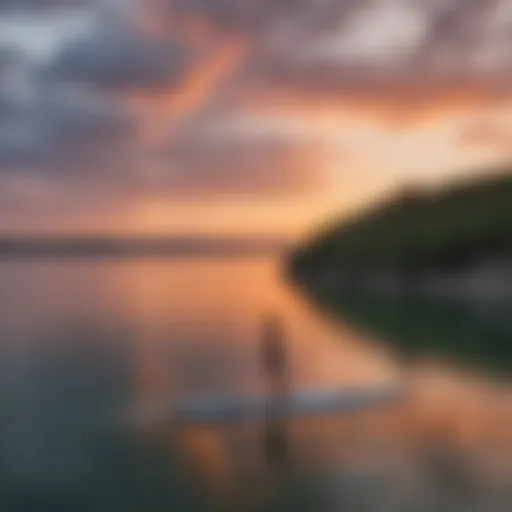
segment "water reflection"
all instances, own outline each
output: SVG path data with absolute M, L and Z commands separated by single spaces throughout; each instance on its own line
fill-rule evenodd
M 292 420 L 220 425 L 175 424 L 164 420 L 140 426 L 116 422 L 120 412 L 141 401 L 147 404 L 221 394 L 254 397 L 269 392 L 261 351 L 261 320 L 269 310 L 281 312 L 286 331 L 285 389 L 313 388 L 322 390 L 402 379 L 404 369 L 381 342 L 348 327 L 324 319 L 282 284 L 275 261 L 257 259 L 240 262 L 175 261 L 105 262 L 11 262 L 0 265 L 0 283 L 16 290 L 11 297 L 1 296 L 0 394 L 2 417 L 0 428 L 0 492 L 2 511 L 73 510 L 185 510 L 363 510 L 465 510 L 511 510 L 512 438 L 508 428 L 512 415 L 508 384 L 432 360 L 408 372 L 406 401 L 344 413 Z
M 0 471 L 2 510 L 23 511 L 113 510 L 160 510 L 172 504 L 188 503 L 195 494 L 185 492 L 187 480 L 182 471 L 173 470 L 173 461 L 126 433 L 112 428 L 110 422 L 114 412 L 131 401 L 133 380 L 132 354 L 127 333 L 99 327 L 78 325 L 61 328 L 52 326 L 24 344 L 20 338 L 3 355 L 2 390 L 2 424 L 0 450 Z
M 319 295 L 320 302 L 328 309 L 338 313 L 342 318 L 391 343 L 397 354 L 409 361 L 429 356 L 438 357 L 459 366 L 463 365 L 471 367 L 476 370 L 480 368 L 506 377 L 511 375 L 512 367 L 512 322 L 510 318 L 510 309 L 512 304 L 507 301 L 482 301 L 440 298 L 435 299 L 417 294 L 398 295 L 389 297 L 359 293 L 354 293 L 349 296 L 341 294 L 335 297 L 327 295 Z

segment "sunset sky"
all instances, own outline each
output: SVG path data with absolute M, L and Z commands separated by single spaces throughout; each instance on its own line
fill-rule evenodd
M 40 233 L 223 233 L 301 235 L 333 215 L 342 216 L 397 188 L 417 182 L 432 185 L 508 161 L 512 154 L 512 0 L 0 0 L 0 231 Z

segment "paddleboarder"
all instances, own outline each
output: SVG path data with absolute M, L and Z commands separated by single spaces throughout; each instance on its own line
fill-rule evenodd
M 260 341 L 260 349 L 261 365 L 266 379 L 268 399 L 282 398 L 285 402 L 289 392 L 288 379 L 288 361 L 285 330 L 281 318 L 276 315 L 270 315 L 263 323 Z M 271 465 L 285 462 L 289 458 L 288 418 L 274 419 L 273 412 L 269 407 L 263 433 L 263 449 L 267 460 Z M 284 401 L 281 406 L 285 406 Z
M 282 395 L 288 393 L 288 360 L 286 346 L 286 335 L 282 321 L 280 317 L 276 315 L 270 315 L 264 322 L 260 341 L 261 361 L 262 368 L 266 378 L 269 389 L 268 390 L 271 395 Z

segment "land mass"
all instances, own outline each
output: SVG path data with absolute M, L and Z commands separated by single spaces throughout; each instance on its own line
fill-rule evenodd
M 454 184 L 436 191 L 409 189 L 362 213 L 345 222 L 335 222 L 292 253 L 289 266 L 295 280 L 343 289 L 365 288 L 384 293 L 401 292 L 411 287 L 434 294 L 476 296 L 482 297 L 503 295 L 511 292 L 512 272 L 512 168 L 493 172 L 489 178 Z

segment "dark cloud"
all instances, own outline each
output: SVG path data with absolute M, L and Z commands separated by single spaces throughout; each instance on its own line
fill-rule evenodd
M 330 25 L 334 17 L 339 20 L 343 16 L 357 3 L 364 4 L 365 2 L 350 0 L 283 0 L 279 1 L 271 0 L 178 0 L 172 3 L 172 13 L 195 14 L 203 16 L 222 27 L 245 33 L 260 33 L 264 35 L 271 29 L 289 22 L 296 23 L 304 29 L 311 30 Z
M 498 7 L 506 8 L 510 3 L 496 0 L 414 0 L 410 2 L 380 2 L 376 0 L 331 2 L 304 1 L 279 4 L 278 12 L 289 12 L 285 17 L 274 16 L 274 8 L 265 2 L 248 4 L 254 9 L 262 9 L 260 19 L 268 19 L 264 26 L 279 37 L 261 42 L 266 51 L 258 61 L 251 64 L 252 80 L 288 87 L 292 90 L 316 91 L 320 94 L 324 91 L 354 92 L 360 89 L 382 95 L 385 100 L 391 91 L 408 87 L 416 94 L 433 90 L 439 85 L 446 87 L 464 87 L 476 81 L 489 83 L 512 78 L 512 20 L 497 27 Z M 404 39 L 396 35 L 397 30 L 404 28 Z
M 39 171 L 62 173 L 70 173 L 75 169 L 83 170 L 90 164 L 100 164 L 107 154 L 115 155 L 120 143 L 129 136 L 133 127 L 128 117 L 119 110 L 108 105 L 84 100 L 82 98 L 62 93 L 42 95 L 24 104 L 11 102 L 0 118 L 0 170 L 11 171 L 22 169 L 35 169 Z
M 442 73 L 450 75 L 470 72 L 468 62 L 495 35 L 488 23 L 498 7 L 498 2 L 494 0 L 455 0 L 450 2 L 434 2 L 429 6 L 426 2 L 422 4 L 428 24 L 424 40 L 413 56 L 413 67 L 428 72 L 436 72 L 442 65 Z M 505 47 L 497 50 L 508 51 Z
M 80 7 L 89 5 L 93 3 L 93 0 L 0 0 L 0 10 L 25 10 L 35 11 L 53 8 L 51 9 L 66 7 Z
M 115 31 L 108 33 L 92 34 L 85 38 L 74 42 L 63 49 L 56 57 L 51 66 L 50 72 L 56 79 L 77 82 L 107 88 L 157 88 L 166 86 L 173 83 L 181 77 L 188 65 L 187 53 L 183 47 L 173 43 L 157 41 L 126 31 Z
M 6 79 L 6 76 L 10 69 L 14 58 L 12 52 L 5 49 L 0 49 L 0 116 L 5 115 L 9 109 L 10 105 L 5 83 Z
M 253 29 L 260 29 L 267 26 L 270 23 L 276 22 L 284 14 L 290 14 L 290 9 L 296 9 L 308 4 L 307 0 L 284 0 L 280 2 L 276 2 L 271 0 L 247 0 L 243 1 L 231 0 L 179 0 L 173 7 L 183 13 L 188 13 L 199 14 L 207 17 L 222 26 L 245 31 Z

